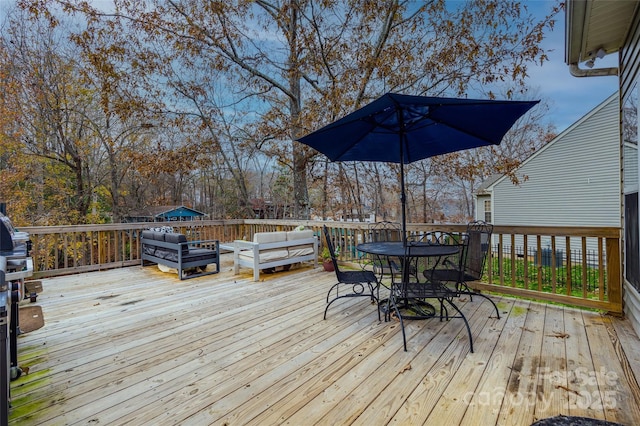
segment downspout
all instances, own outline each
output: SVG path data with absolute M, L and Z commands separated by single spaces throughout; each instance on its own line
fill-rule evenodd
M 569 65 L 569 69 L 572 76 L 577 77 L 588 77 L 611 76 L 617 76 L 619 72 L 619 68 L 617 67 L 586 69 L 580 68 L 577 63 L 573 63 Z

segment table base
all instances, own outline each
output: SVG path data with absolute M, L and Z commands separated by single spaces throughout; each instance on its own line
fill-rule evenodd
M 408 319 L 419 320 L 433 318 L 436 314 L 436 310 L 433 305 L 423 300 L 415 299 L 401 299 L 396 301 L 396 306 L 403 319 Z M 384 314 L 386 319 L 389 313 L 388 310 L 391 309 L 391 315 L 396 315 L 395 309 L 391 308 L 388 299 L 384 299 L 380 301 L 379 306 L 380 311 Z

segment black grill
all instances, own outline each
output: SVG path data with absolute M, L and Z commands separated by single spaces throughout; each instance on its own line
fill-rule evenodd
M 4 204 L 0 202 L 0 371 L 0 425 L 7 425 L 11 401 L 10 394 L 10 381 L 19 377 L 22 373 L 18 365 L 17 354 L 17 337 L 20 332 L 19 325 L 18 304 L 24 297 L 24 279 L 32 275 L 33 271 L 33 263 L 29 253 L 31 246 L 28 233 L 16 231 L 10 219 L 6 215 Z

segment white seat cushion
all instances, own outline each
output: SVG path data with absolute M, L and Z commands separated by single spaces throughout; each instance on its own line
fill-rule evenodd
M 307 245 L 302 245 L 289 248 L 289 257 L 295 257 L 309 255 L 313 254 L 314 252 L 312 243 Z M 287 241 L 294 241 L 300 239 L 306 239 L 313 238 L 314 235 L 313 230 L 304 230 L 300 231 L 293 231 L 287 232 Z
M 313 247 L 305 245 L 306 246 L 299 246 L 294 248 L 290 248 L 289 251 L 289 257 L 296 257 L 301 256 L 310 255 L 314 253 Z
M 281 232 L 275 232 L 255 233 L 254 236 L 253 242 L 261 244 L 287 241 L 287 233 L 283 231 Z
M 286 237 L 287 241 L 291 241 L 299 239 L 306 239 L 314 237 L 313 230 L 303 230 L 301 231 L 290 231 L 286 233 Z
M 275 249 L 263 251 L 260 251 L 259 256 L 259 263 L 264 263 L 279 260 L 286 259 L 289 255 L 288 249 Z M 253 251 L 249 250 L 244 250 L 239 253 L 239 257 L 252 261 L 253 259 Z

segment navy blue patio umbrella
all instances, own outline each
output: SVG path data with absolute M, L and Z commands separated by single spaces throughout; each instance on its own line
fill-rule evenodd
M 332 161 L 367 161 L 400 163 L 400 174 L 403 240 L 406 244 L 406 199 L 404 177 L 404 164 L 439 155 L 494 144 L 500 144 L 504 136 L 517 120 L 539 101 L 512 101 L 465 99 L 417 96 L 388 93 L 344 117 L 297 140 L 324 154 Z

